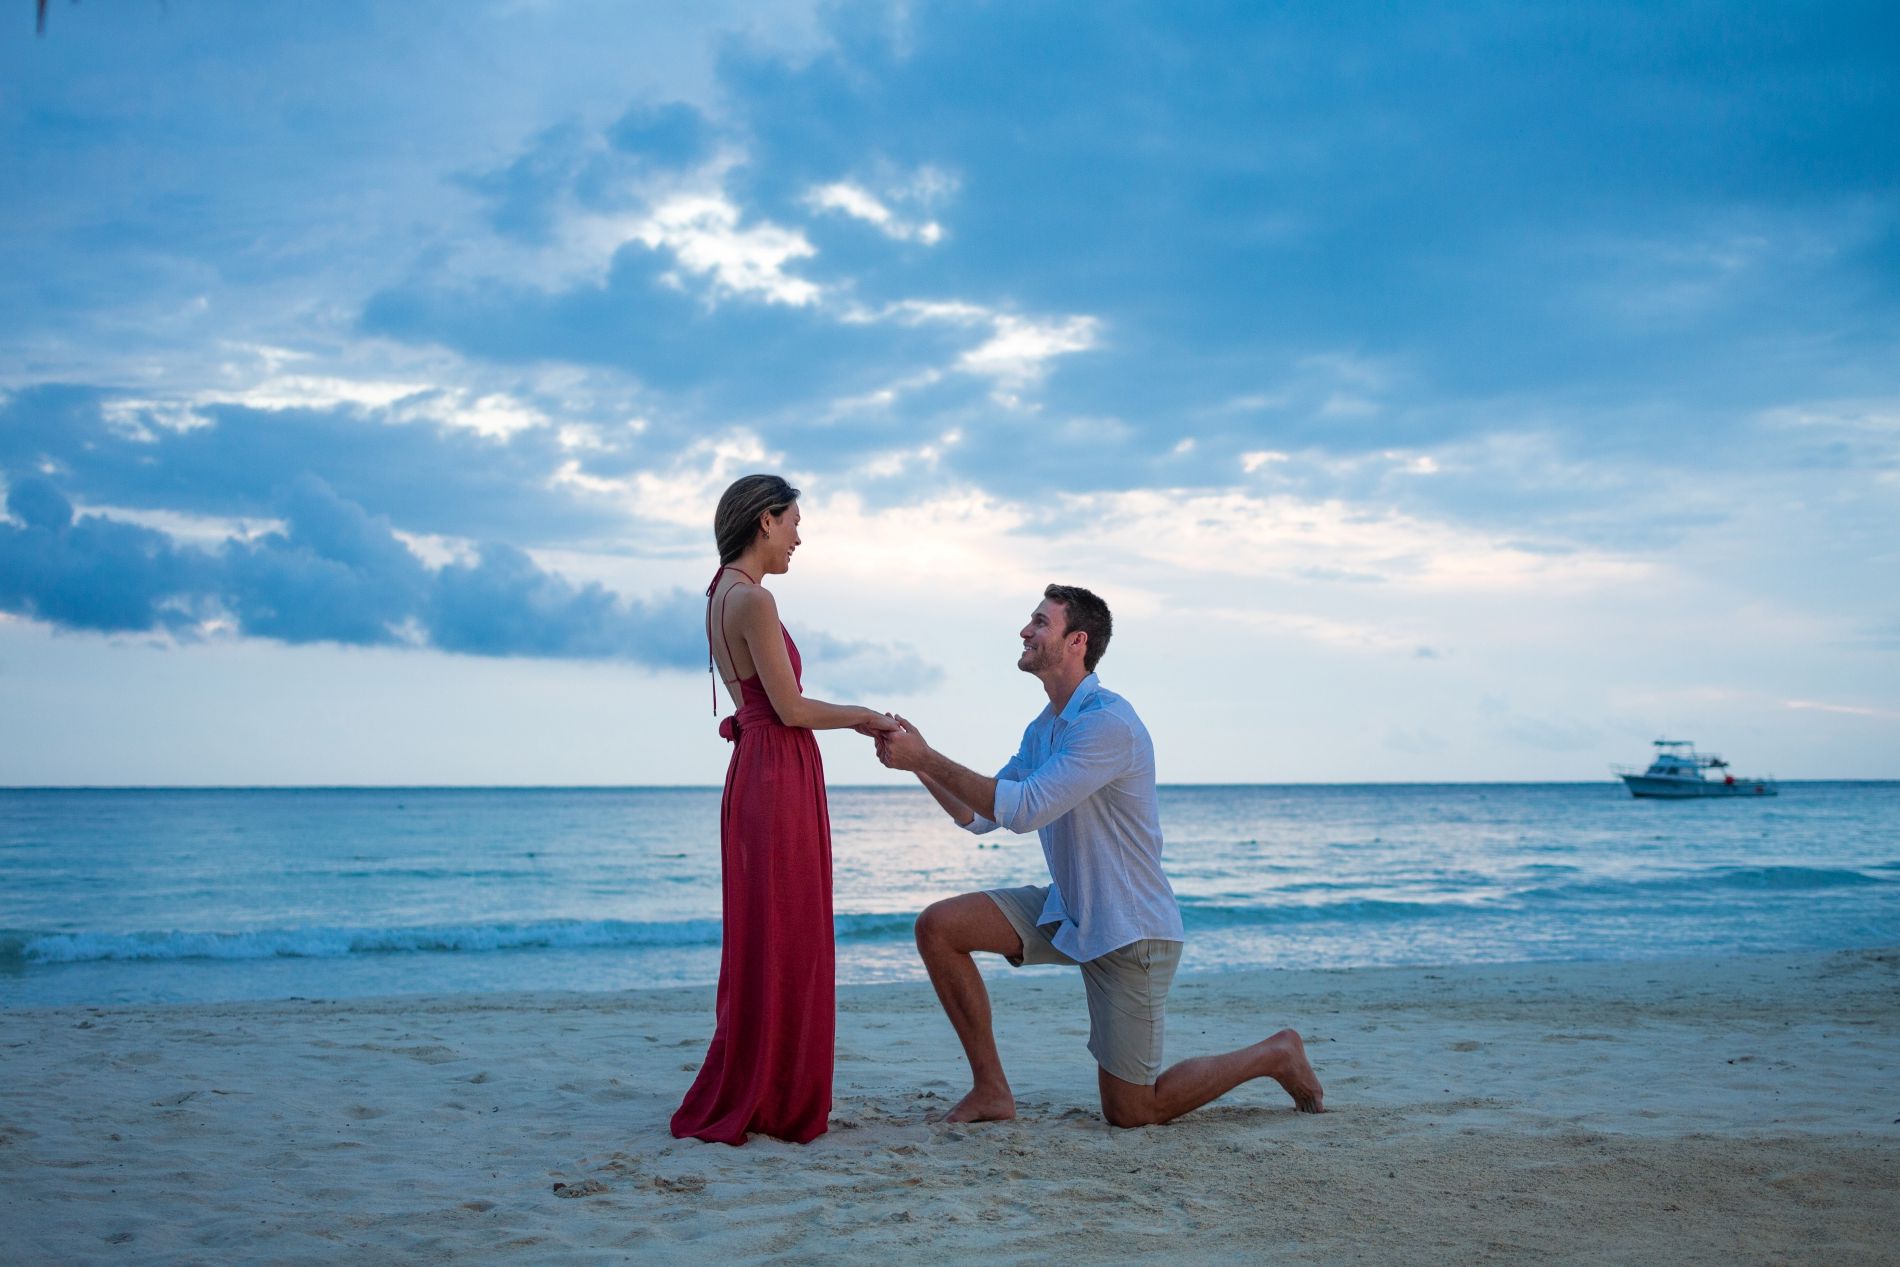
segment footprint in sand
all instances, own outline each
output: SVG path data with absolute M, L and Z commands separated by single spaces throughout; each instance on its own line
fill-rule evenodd
M 363 1105 L 352 1105 L 344 1110 L 346 1116 L 359 1121 L 376 1119 L 386 1115 L 388 1111 Z
M 579 1198 L 609 1191 L 608 1186 L 597 1179 L 590 1178 L 572 1183 L 562 1183 L 558 1182 L 553 1185 L 553 1191 L 556 1196 L 564 1198 Z

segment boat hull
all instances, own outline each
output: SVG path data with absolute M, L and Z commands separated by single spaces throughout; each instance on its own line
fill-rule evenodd
M 1759 780 L 1737 780 L 1733 783 L 1695 778 L 1662 777 L 1638 774 L 1619 775 L 1624 781 L 1634 797 L 1665 799 L 1694 799 L 1714 797 L 1749 797 L 1778 795 L 1778 790 L 1774 784 Z

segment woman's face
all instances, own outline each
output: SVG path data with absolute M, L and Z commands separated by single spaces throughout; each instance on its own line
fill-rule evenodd
M 782 574 L 788 571 L 792 554 L 801 542 L 798 528 L 801 516 L 799 505 L 795 501 L 779 515 L 766 514 L 763 520 L 768 550 L 765 570 L 769 573 Z

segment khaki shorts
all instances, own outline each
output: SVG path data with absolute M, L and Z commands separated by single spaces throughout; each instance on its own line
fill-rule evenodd
M 1157 939 L 1141 939 L 1081 964 L 1054 947 L 1050 939 L 1058 924 L 1036 925 L 1049 893 L 1048 886 L 1026 886 L 1021 888 L 986 891 L 1022 939 L 1023 956 L 1008 960 L 1015 966 L 1056 963 L 1079 966 L 1084 978 L 1091 1024 L 1088 1048 L 1100 1066 L 1115 1077 L 1139 1085 L 1153 1085 L 1161 1072 L 1165 1001 L 1182 952 L 1182 942 Z

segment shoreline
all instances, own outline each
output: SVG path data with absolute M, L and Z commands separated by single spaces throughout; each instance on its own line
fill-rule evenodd
M 510 988 L 357 994 L 323 994 L 111 1002 L 79 1001 L 10 1007 L 0 1004 L 0 1019 L 88 1014 L 253 1007 L 296 1006 L 447 1008 L 529 1006 L 540 1010 L 555 1006 L 585 1007 L 603 1000 L 628 1002 L 679 994 L 699 995 L 705 1008 L 711 1009 L 715 982 L 622 987 L 551 989 Z M 1652 956 L 1451 961 L 1287 967 L 1259 966 L 1227 967 L 1183 964 L 1170 997 L 1170 1015 L 1181 988 L 1190 983 L 1242 980 L 1250 989 L 1271 983 L 1292 984 L 1300 991 L 1318 990 L 1320 984 L 1303 978 L 1359 977 L 1369 984 L 1374 978 L 1394 974 L 1469 974 L 1474 980 L 1486 973 L 1509 971 L 1692 968 L 1699 965 L 1742 965 L 1765 960 L 1801 960 L 1838 955 L 1900 956 L 1900 943 L 1792 950 L 1736 951 Z M 990 988 L 1012 981 L 1035 983 L 1062 979 L 1066 970 L 1061 964 L 1009 968 L 993 955 L 976 960 Z M 920 990 L 931 999 L 921 965 L 915 978 L 837 983 L 839 1010 L 844 1012 L 848 996 Z M 576 947 L 579 954 L 616 948 Z M 339 962 L 312 956 L 311 963 Z
M 1228 1049 L 1288 1023 L 1302 1032 L 1327 1091 L 1328 1114 L 1299 1115 L 1276 1085 L 1255 1083 L 1169 1126 L 1117 1132 L 1098 1118 L 1081 986 L 1070 974 L 992 979 L 999 1044 L 1019 1100 L 1017 1121 L 956 1128 L 931 1120 L 962 1093 L 965 1066 L 931 993 L 918 982 L 841 986 L 832 1131 L 804 1149 L 759 1137 L 741 1149 L 670 1139 L 665 1123 L 711 1035 L 711 987 L 43 1008 L 0 1012 L 9 1079 L 0 1096 L 0 1188 L 17 1260 L 26 1263 L 286 1259 L 336 1262 L 434 1257 L 507 1263 L 620 1251 L 698 1259 L 872 1262 L 924 1249 L 957 1260 L 1114 1262 L 1157 1251 L 1185 1261 L 1409 1262 L 1455 1256 L 1483 1261 L 1891 1262 L 1900 1201 L 1900 947 L 1694 959 L 1220 972 L 1181 978 L 1170 1001 L 1168 1060 Z M 591 1183 L 601 1190 L 569 1201 L 552 1187 Z
M 508 1000 L 530 999 L 536 1007 L 679 993 L 699 993 L 710 1010 L 716 980 L 631 987 L 611 986 L 559 989 L 510 987 L 408 992 L 325 993 L 115 1001 L 80 1000 L 12 1006 L 0 994 L 0 1018 L 63 1014 L 286 1005 L 372 1006 L 383 1003 L 412 1007 L 505 1006 Z M 1480 973 L 1497 970 L 1649 968 L 1845 954 L 1900 953 L 1900 943 L 1756 951 L 1718 950 L 1696 955 L 1674 954 L 1621 957 L 1425 961 L 1394 964 L 1306 965 L 1292 967 L 1211 965 L 1186 958 L 1175 978 L 1176 990 L 1188 983 L 1258 977 L 1280 982 L 1298 978 L 1401 973 Z M 1023 969 L 1011 968 L 992 955 L 976 960 L 987 983 L 1060 979 L 1065 969 L 1056 965 L 1036 965 Z M 841 1011 L 848 993 L 920 990 L 929 998 L 928 979 L 918 962 L 916 976 L 837 982 Z M 320 965 L 354 961 L 313 956 L 291 958 L 297 964 Z M 614 953 L 620 948 L 579 946 L 571 954 Z M 19 971 L 59 970 L 90 965 L 53 964 Z M 200 960 L 156 961 L 194 964 Z M 202 961 L 217 966 L 225 961 L 213 959 Z

